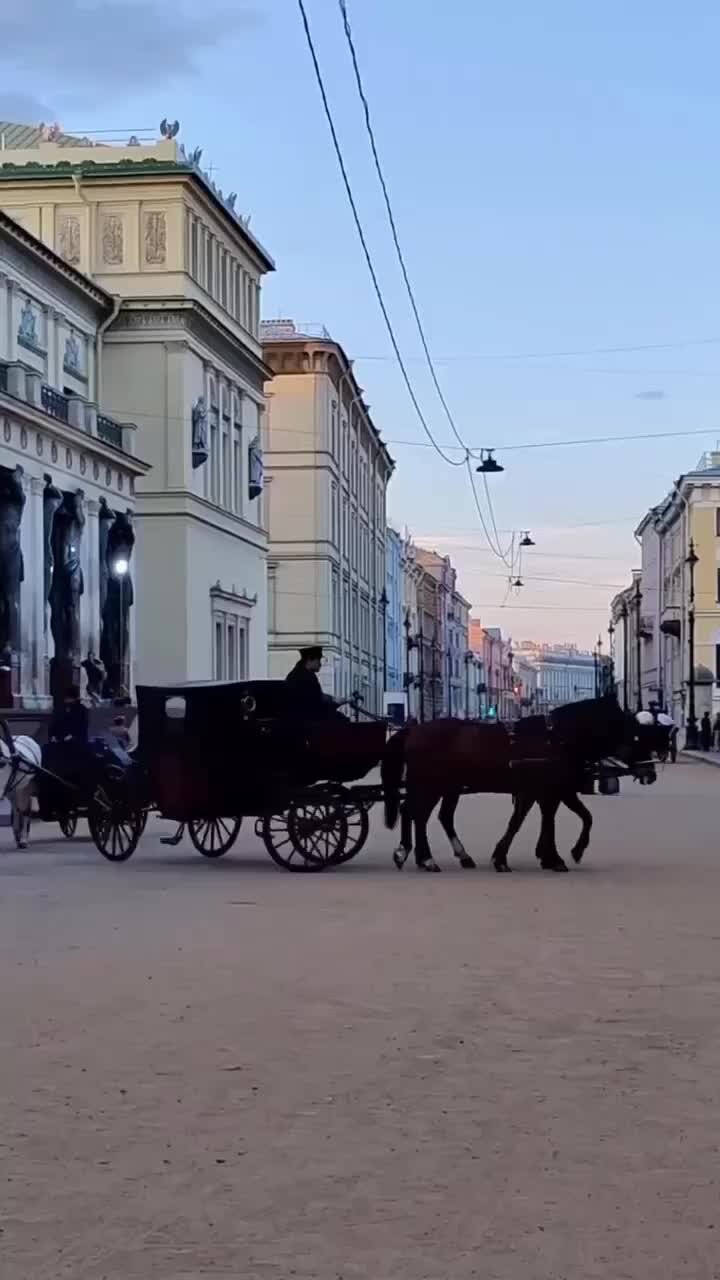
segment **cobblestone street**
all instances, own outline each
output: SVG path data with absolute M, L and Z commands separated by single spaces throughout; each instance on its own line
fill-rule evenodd
M 514 876 L 494 876 L 486 863 L 509 812 L 507 798 L 464 799 L 458 828 L 482 867 L 475 875 L 459 871 L 438 828 L 430 833 L 444 876 L 397 875 L 390 861 L 393 840 L 377 818 L 367 849 L 352 865 L 327 875 L 291 876 L 277 871 L 249 830 L 236 851 L 218 863 L 159 845 L 160 824 L 152 824 L 132 862 L 112 867 L 82 837 L 69 844 L 48 828 L 36 830 L 30 851 L 15 853 L 9 831 L 2 832 L 0 1078 L 3 1193 L 0 1242 L 5 1280 L 231 1280 L 437 1280 L 701 1279 L 720 1276 L 720 1030 L 720 775 L 700 763 L 682 762 L 646 791 L 626 782 L 621 797 L 591 800 L 596 826 L 584 865 L 565 877 L 542 875 L 533 864 L 537 817 L 531 818 L 511 854 Z M 559 828 L 561 853 L 568 852 L 578 821 L 564 813 Z

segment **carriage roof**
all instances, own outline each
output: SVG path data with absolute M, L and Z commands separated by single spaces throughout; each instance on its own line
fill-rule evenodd
M 259 680 L 236 682 L 186 682 L 160 686 L 141 685 L 136 688 L 140 740 L 148 745 L 165 739 L 170 723 L 181 736 L 202 739 L 238 731 L 246 719 L 283 719 L 292 713 L 293 701 L 292 692 L 285 681 Z

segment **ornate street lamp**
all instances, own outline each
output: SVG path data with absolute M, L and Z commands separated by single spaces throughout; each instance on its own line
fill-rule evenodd
M 387 691 L 387 610 L 389 599 L 384 586 L 378 601 L 383 621 L 383 704 L 384 702 L 384 697 Z
M 688 608 L 688 653 L 689 663 L 688 686 L 688 715 L 686 723 L 686 736 L 685 743 L 686 749 L 696 750 L 698 745 L 698 732 L 696 714 L 695 691 L 695 568 L 699 559 L 695 551 L 694 540 L 690 539 L 689 552 L 685 562 L 689 566 L 690 576 L 690 584 Z

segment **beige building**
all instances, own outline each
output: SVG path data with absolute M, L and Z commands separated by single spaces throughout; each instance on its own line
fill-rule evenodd
M 680 476 L 666 498 L 649 512 L 636 531 L 643 550 L 643 568 L 640 578 L 641 596 L 641 666 L 644 693 L 655 696 L 666 705 L 678 725 L 685 725 L 689 709 L 691 568 L 688 560 L 692 543 L 697 560 L 694 569 L 694 677 L 697 720 L 706 709 L 714 717 L 720 709 L 720 549 L 720 453 L 705 454 L 694 469 Z
M 97 397 L 112 417 L 137 423 L 137 451 L 153 468 L 137 485 L 137 528 L 143 551 L 136 567 L 137 678 L 150 681 L 258 676 L 266 674 L 266 540 L 262 474 L 264 387 L 270 373 L 263 362 L 259 333 L 261 278 L 274 265 L 235 208 L 235 196 L 224 197 L 200 166 L 200 152 L 187 153 L 163 122 L 163 139 L 149 145 L 130 138 L 126 146 L 104 146 L 0 124 L 0 208 L 114 299 L 111 312 L 102 326 L 97 359 Z
M 296 660 L 299 647 L 314 643 L 323 645 L 325 660 L 321 677 L 327 692 L 342 700 L 357 689 L 372 712 L 382 709 L 386 508 L 386 491 L 394 464 L 372 420 L 344 350 L 324 329 L 310 331 L 285 320 L 262 325 L 264 359 L 274 375 L 268 390 L 268 424 L 267 441 L 269 549 L 269 674 L 283 677 Z
M 110 694 L 132 682 L 136 653 L 132 594 L 143 545 L 128 545 L 137 485 L 148 473 L 146 464 L 134 456 L 135 427 L 115 420 L 99 406 L 98 360 L 103 330 L 114 313 L 113 298 L 7 216 L 0 213 L 0 603 L 0 651 L 0 706 L 36 711 L 49 708 L 52 690 L 82 677 L 81 663 L 91 654 L 106 658 Z M 20 565 L 19 597 L 10 628 L 4 615 L 5 600 L 13 595 Z M 126 618 L 120 638 L 114 615 L 116 603 Z M 117 565 L 126 567 L 120 584 Z

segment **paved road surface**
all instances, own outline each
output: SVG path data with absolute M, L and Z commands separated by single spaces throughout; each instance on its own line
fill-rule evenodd
M 593 801 L 597 829 L 586 865 L 566 878 L 543 875 L 533 865 L 531 829 L 518 838 L 514 876 L 461 873 L 437 836 L 445 876 L 398 875 L 389 864 L 390 838 L 379 826 L 357 864 L 325 876 L 291 876 L 277 871 L 250 838 L 243 854 L 210 865 L 188 849 L 168 850 L 150 832 L 135 859 L 120 868 L 104 863 L 87 844 L 41 839 L 29 853 L 0 852 L 0 1109 L 0 1252 L 3 1280 L 288 1280 L 466 1280 L 685 1279 L 720 1277 L 720 775 L 699 763 L 669 769 L 656 788 Z M 485 857 L 508 814 L 506 800 L 466 800 L 459 814 L 466 843 Z M 566 849 L 578 823 L 568 816 L 560 828 Z

